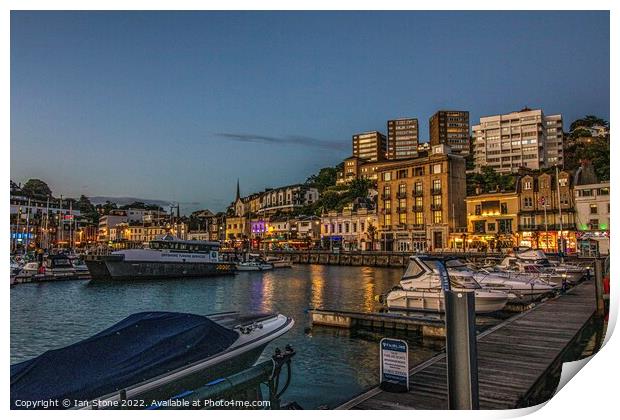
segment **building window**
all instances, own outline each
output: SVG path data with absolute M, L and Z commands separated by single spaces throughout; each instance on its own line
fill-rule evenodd
M 432 165 L 432 174 L 437 174 L 441 173 L 441 163 Z
M 433 211 L 433 223 L 438 224 L 442 223 L 442 211 L 438 210 L 440 211 Z
M 422 182 L 416 182 L 414 187 L 414 191 L 416 195 L 422 195 L 423 193 L 423 187 Z
M 526 207 L 532 207 L 533 205 L 533 198 L 531 197 L 525 197 L 523 200 L 523 206 Z
M 399 223 L 402 224 L 406 224 L 407 221 L 406 216 L 407 216 L 406 213 L 399 213 Z
M 599 223 L 598 219 L 590 219 L 589 221 L 589 225 L 591 230 L 598 230 L 599 228 Z
M 476 233 L 480 234 L 485 233 L 485 221 L 474 221 L 473 223 L 474 233 Z
M 481 215 L 481 205 L 475 205 L 475 215 Z
M 501 203 L 500 206 L 500 213 L 503 214 L 508 214 L 508 208 L 507 203 Z
M 498 222 L 498 229 L 499 233 L 507 234 L 508 233 L 512 233 L 512 220 L 510 219 L 499 219 Z
M 385 181 L 391 181 L 391 172 L 384 172 L 382 175 L 382 180 Z
M 597 204 L 590 204 L 590 214 L 596 214 L 598 213 L 598 209 Z
M 386 212 L 390 212 L 391 210 L 391 200 L 385 200 L 384 203 L 385 210 Z
M 384 225 L 386 226 L 390 226 L 391 224 L 391 214 L 385 214 L 384 217 Z
M 532 188 L 532 182 L 528 180 L 529 181 L 524 181 L 523 188 L 525 190 L 531 190 Z
M 439 179 L 435 179 L 434 181 L 433 179 L 432 189 L 434 193 L 441 193 L 441 180 Z
M 495 232 L 495 223 L 488 223 L 488 231 L 491 232 Z
M 419 225 L 423 225 L 424 224 L 423 217 L 423 212 L 416 212 L 415 215 L 415 224 Z

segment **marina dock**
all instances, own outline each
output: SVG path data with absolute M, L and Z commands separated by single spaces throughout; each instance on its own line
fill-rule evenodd
M 581 333 L 592 319 L 596 309 L 594 281 L 586 281 L 557 297 L 535 307 L 529 311 L 515 316 L 479 334 L 477 342 L 480 409 L 512 409 L 530 406 L 542 402 L 538 400 L 541 388 L 548 387 L 549 375 L 565 361 L 570 361 L 567 350 L 579 340 Z M 388 393 L 376 387 L 342 404 L 338 409 L 448 409 L 446 355 L 441 353 L 410 370 L 410 390 L 406 393 Z
M 313 309 L 309 311 L 313 325 L 318 325 L 345 328 L 379 328 L 385 330 L 392 330 L 404 332 L 414 332 L 427 337 L 445 337 L 445 322 L 438 317 L 425 317 L 421 316 L 417 317 L 403 315 L 390 313 L 365 313 L 345 311 L 339 311 L 320 309 Z

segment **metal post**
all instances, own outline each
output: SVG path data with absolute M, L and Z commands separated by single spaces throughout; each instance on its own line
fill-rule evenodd
M 461 292 L 445 290 L 446 336 L 447 370 L 449 409 L 464 409 L 475 410 L 479 408 L 477 349 L 475 323 L 475 292 Z
M 595 276 L 595 280 L 596 302 L 596 314 L 599 316 L 604 316 L 605 308 L 604 300 L 603 293 L 604 295 L 603 280 L 603 260 L 598 258 L 594 260 Z

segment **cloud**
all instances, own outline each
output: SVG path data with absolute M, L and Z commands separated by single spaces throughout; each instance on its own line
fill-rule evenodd
M 280 137 L 267 136 L 256 134 L 228 133 L 214 133 L 216 136 L 228 139 L 228 140 L 247 143 L 258 143 L 280 145 L 295 145 L 305 147 L 310 147 L 335 150 L 346 150 L 351 146 L 347 143 L 337 142 L 333 141 L 323 140 L 305 136 L 291 135 Z

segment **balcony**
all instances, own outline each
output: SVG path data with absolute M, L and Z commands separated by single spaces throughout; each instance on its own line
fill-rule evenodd
M 431 204 L 431 210 L 435 211 L 440 210 L 442 209 L 442 205 L 440 204 Z
M 434 195 L 440 195 L 442 193 L 442 189 L 440 188 L 432 188 L 431 190 L 431 194 Z
M 402 199 L 406 198 L 407 194 L 407 193 L 403 191 L 398 191 L 400 192 L 397 192 L 396 196 L 398 199 Z
M 420 212 L 423 211 L 423 206 L 414 205 L 412 208 L 412 211 L 416 212 Z
M 423 224 L 413 224 L 412 227 L 413 225 L 413 230 L 425 230 L 425 225 Z
M 402 230 L 406 230 L 407 226 L 408 225 L 400 223 L 395 226 L 395 230 L 402 231 Z
M 397 213 L 406 213 L 407 211 L 407 207 L 397 207 L 396 209 Z
M 413 192 L 413 196 L 415 197 L 419 197 L 423 196 L 423 190 L 419 189 L 421 190 L 414 190 Z
M 384 200 L 389 200 L 391 199 L 391 195 L 389 194 L 381 194 L 381 199 Z

